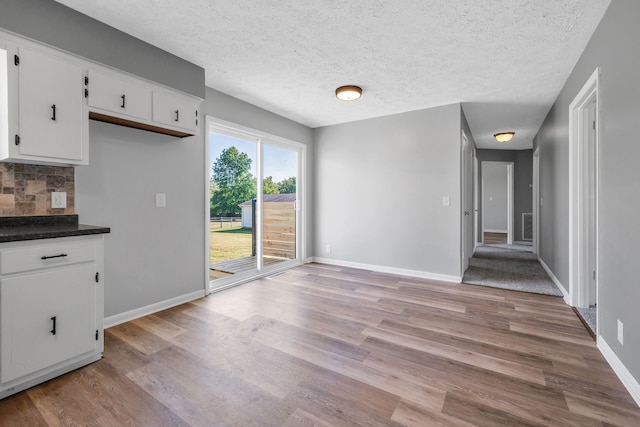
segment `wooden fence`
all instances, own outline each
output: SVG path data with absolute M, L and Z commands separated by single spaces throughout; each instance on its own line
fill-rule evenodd
M 296 255 L 296 214 L 294 202 L 265 202 L 263 205 L 264 229 L 263 248 L 264 255 L 268 256 L 293 259 Z

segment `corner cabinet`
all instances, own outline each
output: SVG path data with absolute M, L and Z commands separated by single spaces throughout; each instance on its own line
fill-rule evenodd
M 0 149 L 0 159 L 9 161 L 48 164 L 83 165 L 88 164 L 88 126 L 82 90 L 82 82 L 84 70 L 82 66 L 48 51 L 10 45 L 4 53 L 3 64 L 6 75 L 5 88 L 0 90 L 6 98 L 6 110 L 2 115 L 7 124 L 3 130 L 3 143 Z
M 0 244 L 0 399 L 7 396 L 102 358 L 103 346 L 103 307 L 104 293 L 102 273 L 103 269 L 103 237 L 92 235 Z

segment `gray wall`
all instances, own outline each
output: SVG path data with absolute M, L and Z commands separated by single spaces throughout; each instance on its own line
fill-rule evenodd
M 568 252 L 569 179 L 568 136 L 568 107 L 597 66 L 601 69 L 600 94 L 601 119 L 599 149 L 599 236 L 598 241 L 599 263 L 599 333 L 635 378 L 640 382 L 640 311 L 637 306 L 640 299 L 640 288 L 634 259 L 640 239 L 640 221 L 636 218 L 640 207 L 638 192 L 640 185 L 640 169 L 637 165 L 640 154 L 640 144 L 637 137 L 640 112 L 640 87 L 638 73 L 640 66 L 640 27 L 637 22 L 640 12 L 640 2 L 633 0 L 615 0 L 610 6 L 551 110 L 534 142 L 540 149 L 540 190 L 543 202 L 540 218 L 541 245 L 540 256 L 564 285 L 568 286 L 569 267 Z M 616 339 L 616 319 L 624 323 L 624 347 Z
M 306 183 L 307 197 L 303 204 L 306 211 L 306 225 L 305 230 L 307 238 L 305 242 L 307 257 L 311 256 L 313 250 L 312 239 L 314 215 L 313 200 L 311 193 L 313 187 L 314 173 L 314 167 L 312 159 L 313 153 L 313 133 L 312 129 L 222 93 L 207 87 L 206 92 L 207 96 L 203 108 L 208 115 L 231 122 L 304 144 L 307 146 L 307 159 L 305 179 Z
M 484 162 L 482 165 L 482 205 L 483 231 L 506 232 L 508 228 L 508 165 L 504 163 L 492 162 Z
M 90 122 L 90 165 L 76 168 L 76 211 L 83 223 L 111 226 L 111 234 L 105 238 L 105 316 L 111 316 L 204 289 L 206 268 L 204 251 L 206 238 L 204 216 L 205 203 L 203 141 L 202 136 L 180 139 L 98 122 Z M 155 208 L 155 193 L 166 193 L 167 208 Z
M 175 56 L 58 3 L 51 0 L 3 0 L 0 4 L 0 27 L 28 38 L 65 50 L 106 65 L 155 81 L 201 98 L 205 97 L 205 78 L 203 69 Z
M 315 181 L 315 200 L 314 255 L 321 258 L 447 275 L 460 276 L 460 138 L 461 112 L 459 103 L 447 106 L 315 129 L 315 175 L 322 178 Z M 448 207 L 443 207 L 442 196 L 449 196 L 452 204 Z M 327 253 L 325 249 L 330 243 L 333 252 Z
M 518 241 L 522 240 L 522 213 L 532 213 L 532 189 L 529 184 L 532 184 L 533 150 L 498 150 L 478 149 L 476 153 L 479 163 L 479 172 L 482 177 L 482 161 L 493 161 L 514 162 L 514 241 Z M 482 189 L 480 186 L 480 190 L 479 198 L 480 202 L 479 213 L 479 221 L 482 225 Z M 481 231 L 478 229 L 478 241 L 481 241 Z

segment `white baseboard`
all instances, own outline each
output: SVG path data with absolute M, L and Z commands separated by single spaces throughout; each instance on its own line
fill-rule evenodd
M 538 256 L 538 260 L 543 268 L 547 273 L 551 279 L 561 291 L 563 294 L 563 298 L 566 304 L 570 305 L 569 293 L 542 259 Z
M 636 403 L 640 406 L 640 384 L 632 375 L 600 334 L 598 337 L 597 346 L 607 361 L 623 384 L 629 392 Z
M 176 306 L 205 296 L 205 289 L 194 292 L 149 305 L 105 318 L 104 321 L 104 328 L 108 328 L 123 323 Z
M 508 230 L 496 229 L 485 229 L 484 228 L 483 233 L 499 233 L 508 234 Z
M 367 264 L 316 257 L 312 257 L 309 262 L 315 262 L 323 264 L 333 265 L 343 267 L 355 268 L 372 271 L 400 275 L 435 280 L 456 283 L 461 283 L 462 277 L 458 276 L 446 275 L 421 271 L 402 269 L 398 268 Z

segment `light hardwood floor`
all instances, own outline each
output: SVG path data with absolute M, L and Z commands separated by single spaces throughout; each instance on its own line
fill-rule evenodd
M 0 402 L 0 426 L 80 425 L 117 426 L 400 426 L 640 426 L 640 411 L 605 361 L 573 311 L 560 298 L 460 284 L 452 284 L 310 263 L 270 279 L 259 280 L 106 330 L 105 359 Z
M 483 239 L 484 244 L 507 244 L 508 238 L 508 237 L 507 233 L 484 232 L 484 241 Z

